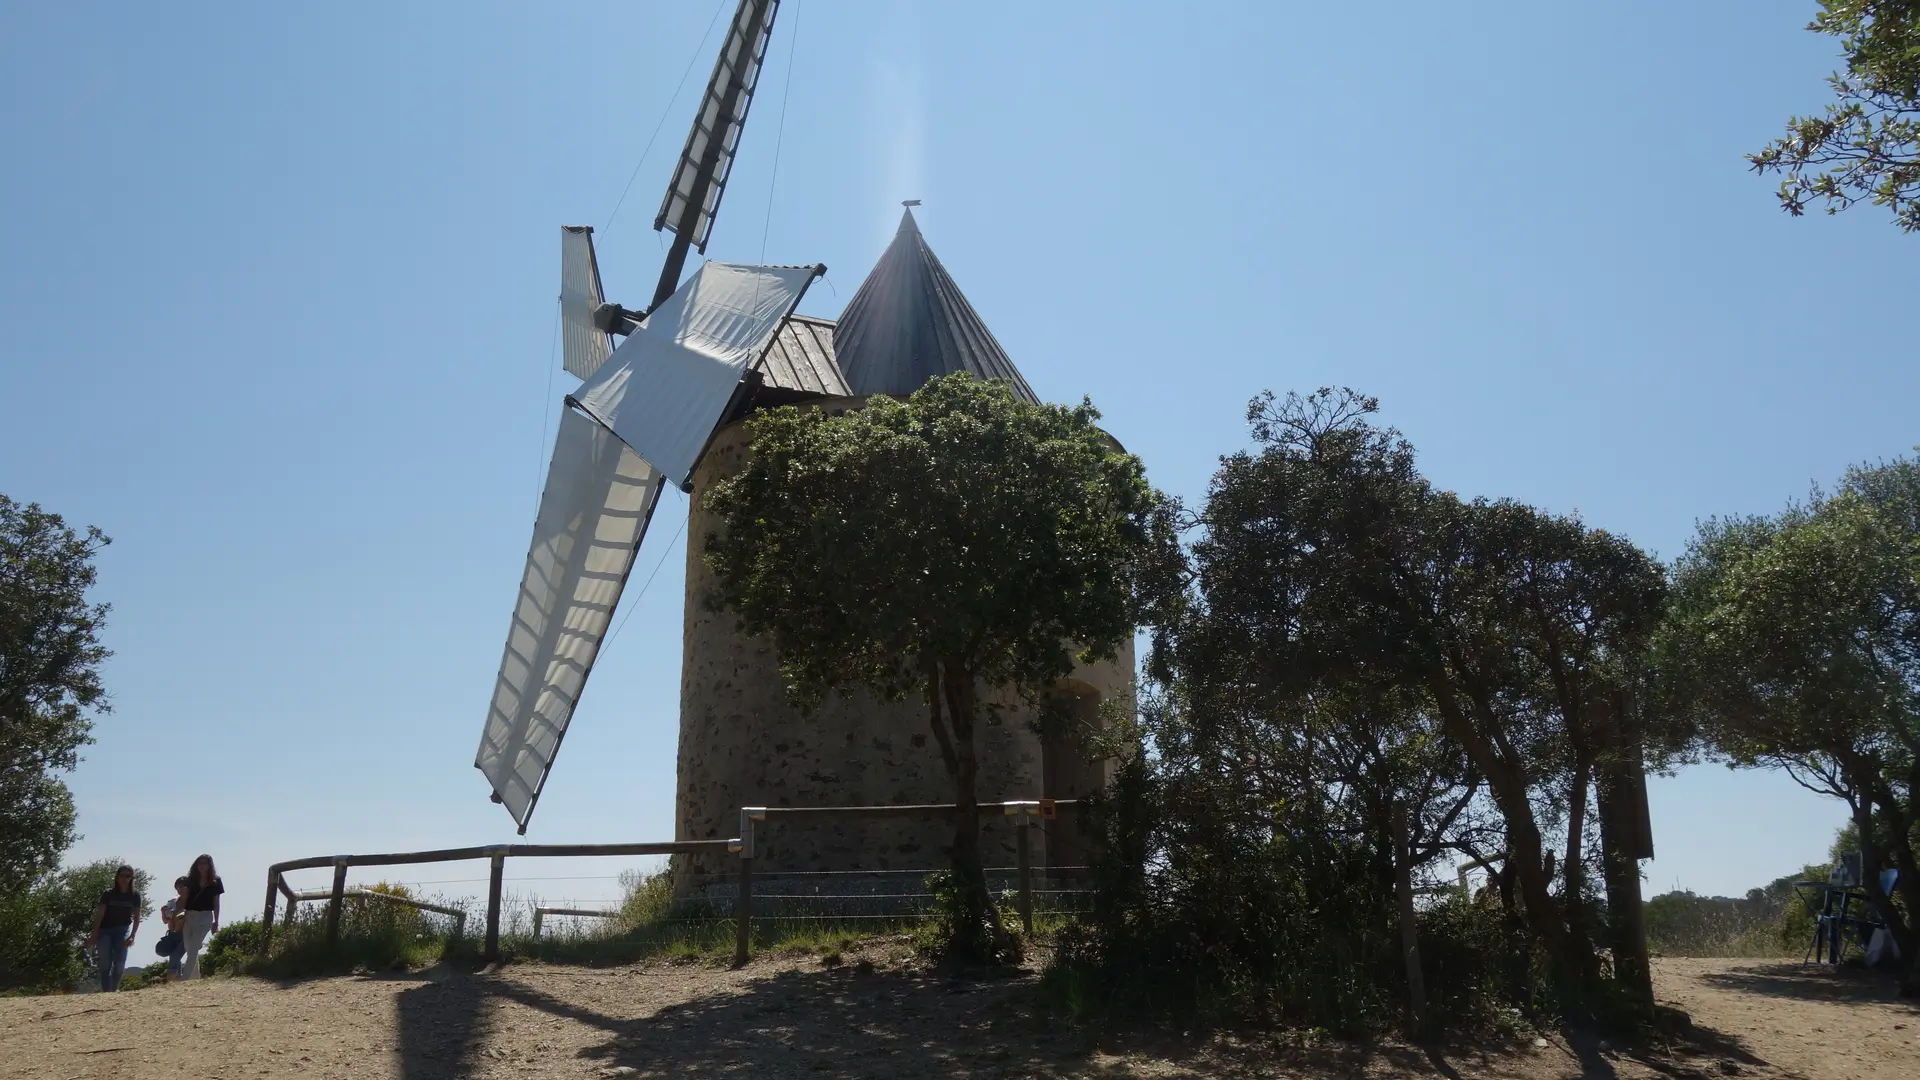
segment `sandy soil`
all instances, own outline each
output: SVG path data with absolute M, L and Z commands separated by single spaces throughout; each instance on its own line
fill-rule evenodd
M 516 965 L 489 972 L 338 978 L 283 985 L 244 979 L 216 979 L 119 995 L 0 999 L 0 1078 L 167 1078 L 326 1077 L 381 1080 L 710 1076 L 771 1077 L 1591 1077 L 1796 1077 L 1805 1080 L 1910 1080 L 1920 1076 L 1920 1005 L 1893 998 L 1889 984 L 1855 973 L 1717 960 L 1658 960 L 1658 995 L 1691 1013 L 1700 1031 L 1689 1043 L 1628 1057 L 1602 1044 L 1570 1044 L 1558 1037 L 1499 1051 L 1456 1052 L 1437 1059 L 1405 1046 L 1292 1048 L 1233 1039 L 1186 1041 L 1173 1034 L 1095 1042 L 1035 1009 L 1033 973 L 988 983 L 948 981 L 914 966 L 898 943 L 878 943 L 828 969 L 813 957 L 767 958 L 738 973 L 704 966 L 651 965 L 606 969 Z

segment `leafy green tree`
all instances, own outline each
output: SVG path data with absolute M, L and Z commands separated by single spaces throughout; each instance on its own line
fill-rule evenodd
M 876 396 L 860 409 L 837 414 L 801 406 L 770 410 L 749 421 L 753 447 L 744 471 L 703 494 L 723 525 L 706 543 L 706 558 L 718 581 L 716 603 L 735 612 L 746 632 L 770 636 L 794 701 L 815 708 L 830 692 L 864 689 L 888 700 L 920 695 L 958 806 L 952 855 L 954 873 L 970 908 L 954 943 L 959 952 L 983 958 L 999 949 L 1002 929 L 987 892 L 980 856 L 975 727 L 994 715 L 981 701 L 982 688 L 1003 689 L 1037 702 L 1082 662 L 1112 657 L 1134 631 L 1138 606 L 1134 585 L 1153 549 L 1158 501 L 1137 458 L 1123 452 L 1094 425 L 1099 414 L 1087 403 L 1071 409 L 1020 402 L 1001 384 L 955 375 L 931 381 L 904 401 Z
M 1599 973 L 1585 855 L 1589 840 L 1587 817 L 1597 771 L 1631 750 L 1631 768 L 1639 769 L 1638 746 L 1623 745 L 1618 733 L 1633 712 L 1623 702 L 1659 612 L 1664 585 L 1659 565 L 1619 538 L 1514 502 L 1464 501 L 1431 487 L 1415 466 L 1413 449 L 1398 433 L 1370 422 L 1378 403 L 1351 391 L 1323 390 L 1309 397 L 1257 398 L 1248 411 L 1262 452 L 1226 458 L 1209 496 L 1206 539 L 1194 546 L 1201 577 L 1229 572 L 1235 587 L 1203 589 L 1230 627 L 1264 627 L 1248 656 L 1264 658 L 1269 683 L 1315 694 L 1395 691 L 1432 719 L 1432 734 L 1465 757 L 1454 776 L 1477 778 L 1500 817 L 1506 854 L 1503 875 L 1518 897 L 1518 915 L 1551 957 L 1564 1005 L 1581 1009 Z M 1564 855 L 1548 843 L 1557 829 Z
M 1644 1007 L 1652 1006 L 1652 990 L 1643 932 L 1635 916 L 1641 909 L 1637 858 L 1643 848 L 1637 803 L 1649 748 L 1658 756 L 1667 743 L 1647 727 L 1633 690 L 1645 677 L 1645 661 L 1666 592 L 1666 569 L 1628 540 L 1531 507 L 1506 501 L 1472 506 L 1483 574 L 1489 589 L 1475 604 L 1491 619 L 1481 632 L 1509 643 L 1519 659 L 1515 699 L 1535 715 L 1519 728 L 1529 745 L 1527 768 L 1551 797 L 1534 800 L 1553 809 L 1564 844 L 1559 856 L 1561 895 L 1573 951 L 1585 963 L 1600 929 L 1588 872 L 1588 851 L 1597 830 L 1611 916 L 1606 931 L 1616 977 Z
M 1829 852 L 1828 858 L 1830 864 L 1838 864 L 1846 853 L 1863 851 L 1857 824 L 1850 819 L 1839 830 Z M 1920 814 L 1916 814 L 1911 836 L 1911 840 L 1916 850 L 1920 852 Z M 1883 838 L 1881 844 L 1883 850 L 1890 850 L 1890 845 L 1887 839 Z
M 81 973 L 76 944 L 62 932 L 50 907 L 46 889 L 29 886 L 0 889 L 0 990 L 48 990 L 66 986 L 76 981 Z
M 1196 524 L 1203 528 L 1191 551 L 1192 593 L 1158 625 L 1150 665 L 1165 692 L 1146 714 L 1157 758 L 1146 766 L 1160 801 L 1161 824 L 1147 874 L 1178 907 L 1164 922 L 1196 929 L 1213 950 L 1198 963 L 1219 985 L 1294 985 L 1294 1007 L 1315 1023 L 1336 1015 L 1356 1023 L 1372 1006 L 1347 995 L 1403 970 L 1395 897 L 1402 861 L 1410 877 L 1485 830 L 1476 806 L 1481 781 L 1459 747 L 1442 734 L 1430 698 L 1382 664 L 1349 662 L 1352 642 L 1325 630 L 1352 619 L 1395 618 L 1372 604 L 1361 578 L 1397 523 L 1426 493 L 1393 435 L 1354 426 L 1372 403 L 1326 392 L 1307 399 L 1256 398 L 1248 414 L 1259 449 L 1223 457 Z M 1357 984 L 1328 985 L 1288 970 L 1289 954 L 1312 938 L 1326 941 L 1375 970 Z M 1311 927 L 1265 914 L 1275 895 L 1293 895 L 1307 911 L 1329 913 L 1329 925 Z M 1145 956 L 1151 945 L 1125 947 Z
M 1920 991 L 1920 937 L 1911 915 L 1920 911 L 1920 845 L 1916 845 L 1916 790 L 1920 788 L 1920 463 L 1905 459 L 1850 470 L 1835 494 L 1822 493 L 1775 516 L 1705 522 L 1675 571 L 1675 608 L 1662 639 L 1666 668 L 1690 687 L 1716 747 L 1738 765 L 1781 768 L 1804 786 L 1846 802 L 1868 867 L 1897 866 L 1904 908 L 1882 892 L 1874 873 L 1863 883 L 1905 957 L 1916 958 L 1907 985 Z
M 51 873 L 15 888 L 0 890 L 0 989 L 50 990 L 70 985 L 80 977 L 78 954 L 81 943 L 90 935 L 100 895 L 112 887 L 121 859 L 103 859 Z M 145 919 L 155 907 L 149 873 L 135 869 L 135 888 L 141 895 L 141 918 Z
M 1831 215 L 1864 199 L 1888 208 L 1903 231 L 1920 231 L 1920 0 L 1820 0 L 1820 11 L 1806 29 L 1840 38 L 1847 68 L 1828 77 L 1836 98 L 1822 116 L 1795 117 L 1788 123 L 1788 134 L 1748 157 L 1756 173 L 1783 173 L 1779 196 L 1783 209 L 1797 217 L 1817 198 Z
M 1299 940 L 1324 939 L 1373 962 L 1393 948 L 1395 862 L 1414 870 L 1452 851 L 1498 859 L 1508 931 L 1531 936 L 1550 958 L 1561 1007 L 1580 1012 L 1593 1003 L 1601 973 L 1598 925 L 1613 906 L 1638 915 L 1637 837 L 1620 835 L 1647 753 L 1661 754 L 1668 738 L 1637 699 L 1665 590 L 1664 568 L 1626 540 L 1514 502 L 1464 501 L 1427 483 L 1405 438 L 1371 422 L 1378 402 L 1348 390 L 1325 389 L 1307 397 L 1262 395 L 1248 406 L 1256 449 L 1221 459 L 1191 548 L 1192 588 L 1182 602 L 1163 604 L 1150 669 L 1160 688 L 1144 714 L 1155 757 L 1140 767 L 1140 788 L 1163 822 L 1113 845 L 1143 859 L 1118 894 L 1185 896 L 1181 920 L 1211 928 L 1207 956 L 1166 960 L 1218 971 L 1218 986 L 1306 984 L 1280 957 Z M 1605 926 L 1624 982 L 1643 1009 L 1652 1004 L 1638 918 L 1614 917 Z M 1310 931 L 1268 915 L 1277 894 L 1312 911 L 1339 911 L 1347 926 Z M 1147 954 L 1153 947 L 1115 919 L 1108 952 Z M 1597 846 L 1619 905 L 1601 904 L 1587 867 Z M 1533 976 L 1522 966 L 1499 976 L 1512 996 L 1530 996 Z M 1428 921 L 1457 931 L 1476 924 L 1464 915 Z M 1396 838 L 1395 811 L 1406 814 L 1406 838 Z M 1472 948 L 1453 950 L 1460 963 L 1473 964 Z M 1532 954 L 1499 945 L 1502 958 Z
M 97 641 L 108 607 L 89 603 L 86 594 L 95 581 L 94 555 L 110 541 L 95 527 L 78 533 L 56 515 L 0 495 L 0 881 L 24 885 L 52 869 L 75 838 L 71 795 L 56 774 L 76 767 L 79 749 L 89 742 L 90 715 L 108 709 L 98 670 L 109 654 Z
M 49 908 L 60 930 L 76 944 L 91 932 L 101 894 L 113 888 L 118 867 L 126 864 L 123 859 L 111 858 L 98 860 L 62 870 L 49 876 L 42 887 L 47 896 Z M 170 889 L 165 897 L 154 897 L 151 876 L 147 871 L 136 868 L 134 872 L 134 886 L 141 899 L 139 914 L 145 920 L 156 908 L 156 899 L 163 902 L 174 895 Z

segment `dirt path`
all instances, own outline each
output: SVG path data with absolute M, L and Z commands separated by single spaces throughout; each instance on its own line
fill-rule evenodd
M 1745 1076 L 1837 1080 L 1920 1078 L 1920 1009 L 1892 999 L 1881 984 L 1846 975 L 1726 961 L 1662 960 L 1657 970 L 1660 996 L 1690 1011 L 1708 1034 L 1698 1052 L 1629 1059 L 1601 1046 L 1567 1046 L 1560 1039 L 1490 1055 L 1459 1055 L 1438 1064 L 1409 1047 L 1290 1049 L 1232 1040 L 1139 1039 L 1098 1046 L 1035 1009 L 1033 974 L 990 983 L 952 983 L 915 968 L 899 946 L 881 943 L 830 969 L 811 956 L 764 960 L 739 973 L 700 966 L 647 965 L 603 970 L 521 964 L 490 973 L 337 978 L 283 986 L 246 979 L 208 981 L 120 995 L 0 999 L 0 1078 L 163 1078 L 335 1077 L 368 1080 L 733 1076 L 750 1077 L 1268 1077 L 1365 1076 L 1562 1077 Z
M 1675 958 L 1656 961 L 1656 995 L 1688 1012 L 1697 1026 L 1729 1036 L 1737 1049 L 1786 1075 L 1818 1080 L 1913 1080 L 1920 1077 L 1920 1001 L 1898 999 L 1891 979 L 1858 971 L 1785 963 Z

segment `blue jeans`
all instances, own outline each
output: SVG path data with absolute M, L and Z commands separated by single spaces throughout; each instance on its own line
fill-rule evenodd
M 128 951 L 127 928 L 123 927 L 102 928 L 99 949 L 99 967 L 100 987 L 103 992 L 113 992 L 118 990 L 124 975 Z
M 175 935 L 173 948 L 167 958 L 167 971 L 169 978 L 179 978 L 182 973 L 182 963 L 185 953 L 184 933 Z

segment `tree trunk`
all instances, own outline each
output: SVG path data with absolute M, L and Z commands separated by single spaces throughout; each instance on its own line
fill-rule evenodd
M 1568 834 L 1562 869 L 1564 905 L 1572 947 L 1587 965 L 1586 976 L 1596 975 L 1593 944 L 1585 895 L 1586 873 L 1584 858 L 1584 834 L 1593 770 L 1588 753 L 1576 753 L 1570 786 L 1568 810 Z
M 1423 972 L 1418 945 L 1417 915 L 1415 909 L 1412 879 L 1412 848 L 1411 829 L 1407 812 L 1403 805 L 1395 804 L 1391 818 L 1393 844 L 1394 884 L 1403 958 L 1408 988 L 1409 1036 L 1416 1039 L 1424 1035 L 1426 1007 Z
M 1920 996 L 1920 918 L 1906 918 L 1880 886 L 1877 876 L 1880 867 L 1889 860 L 1900 870 L 1894 892 L 1906 899 L 1909 912 L 1920 912 L 1920 872 L 1916 872 L 1909 825 L 1890 792 L 1882 792 L 1881 802 L 1892 810 L 1894 850 L 1888 852 L 1880 844 L 1873 813 L 1874 798 L 1862 797 L 1853 808 L 1853 817 L 1860 838 L 1863 875 L 1869 879 L 1861 883 L 1876 911 L 1885 922 L 1906 967 L 1901 989 L 1904 996 Z
M 1484 779 L 1506 826 L 1508 844 L 1506 867 L 1515 877 L 1528 929 L 1546 949 L 1563 1007 L 1571 1013 L 1584 1013 L 1593 964 L 1589 943 L 1584 958 L 1569 933 L 1563 909 L 1552 900 L 1546 851 L 1529 796 L 1526 774 L 1521 765 L 1504 753 L 1466 710 L 1480 706 L 1464 704 L 1450 680 L 1443 676 L 1428 681 L 1447 734 L 1461 744 Z M 1487 726 L 1490 731 L 1498 731 L 1498 720 L 1488 716 Z
M 955 880 L 965 906 L 965 925 L 958 927 L 954 948 L 962 954 L 985 963 L 996 960 L 1004 929 L 987 887 L 980 847 L 981 818 L 977 797 L 978 760 L 976 755 L 974 732 L 977 711 L 975 681 L 971 673 L 951 665 L 942 665 L 942 682 L 952 729 L 956 815 L 952 858 Z
M 1602 766 L 1597 791 L 1602 851 L 1602 871 L 1607 891 L 1608 943 L 1613 955 L 1613 979 L 1641 1010 L 1652 1009 L 1653 999 L 1637 849 L 1638 811 L 1633 802 L 1637 788 L 1627 770 L 1642 768 L 1638 753 L 1628 750 Z

